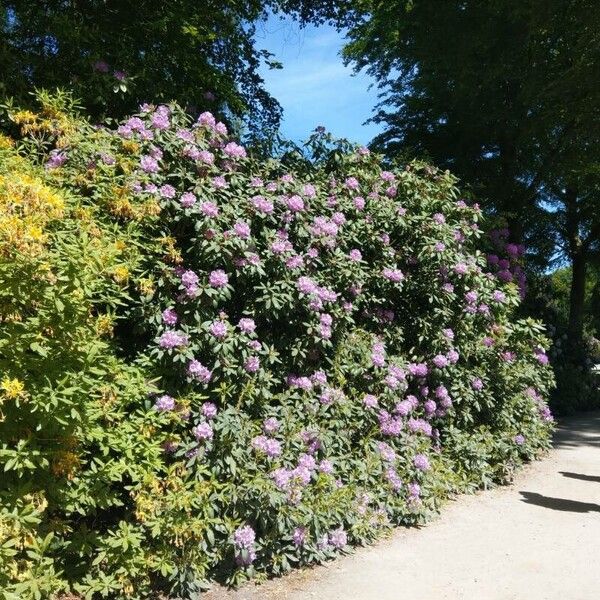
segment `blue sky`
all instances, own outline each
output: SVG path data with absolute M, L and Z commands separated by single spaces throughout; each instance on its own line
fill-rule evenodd
M 268 90 L 281 104 L 284 110 L 282 129 L 283 135 L 295 141 L 306 139 L 315 126 L 322 125 L 336 136 L 364 144 L 369 142 L 381 129 L 375 124 L 362 125 L 372 114 L 372 110 L 377 102 L 377 89 L 368 89 L 373 80 L 363 73 L 353 75 L 352 68 L 344 66 L 340 54 L 344 41 L 342 35 L 329 25 L 301 27 L 290 18 L 281 19 L 272 15 L 267 22 L 257 26 L 256 45 L 273 53 L 275 59 L 282 63 L 284 68 L 280 70 L 269 70 L 266 66 L 261 71 Z

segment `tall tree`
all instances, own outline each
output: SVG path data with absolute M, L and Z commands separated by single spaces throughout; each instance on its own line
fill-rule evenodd
M 599 180 L 600 138 L 600 4 L 595 0 L 371 0 L 306 2 L 290 0 L 286 7 L 308 20 L 330 19 L 348 30 L 348 41 L 343 56 L 358 69 L 365 69 L 376 79 L 381 90 L 381 102 L 373 119 L 385 127 L 373 143 L 391 156 L 407 153 L 431 158 L 436 164 L 450 169 L 471 185 L 490 211 L 507 216 L 514 236 L 528 243 L 533 263 L 545 269 L 552 258 L 567 257 L 573 264 L 571 292 L 570 337 L 575 346 L 581 338 L 586 268 L 598 246 L 600 214 Z
M 266 3 L 254 0 L 49 0 L 34 2 L 27 0 L 5 0 L 0 3 L 0 94 L 12 96 L 22 103 L 28 100 L 33 87 L 70 89 L 94 116 L 121 116 L 137 108 L 140 103 L 175 100 L 185 105 L 214 106 L 230 116 L 246 116 L 255 130 L 274 129 L 282 113 L 279 104 L 264 88 L 258 69 L 262 60 L 270 61 L 270 54 L 255 48 L 253 23 L 266 15 Z

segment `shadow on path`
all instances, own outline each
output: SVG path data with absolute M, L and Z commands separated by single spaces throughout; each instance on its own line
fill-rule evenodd
M 560 420 L 557 425 L 557 429 L 553 438 L 553 446 L 556 448 L 575 448 L 581 446 L 600 446 L 600 412 L 596 411 L 594 412 L 586 413 L 580 416 L 567 418 Z
M 554 510 L 582 513 L 595 512 L 600 512 L 600 505 L 596 504 L 546 496 L 537 493 L 523 491 L 518 492 L 524 497 L 520 500 L 527 503 Z
M 564 477 L 586 481 L 595 482 L 600 482 L 600 476 L 596 476 L 577 473 L 561 471 L 560 472 Z

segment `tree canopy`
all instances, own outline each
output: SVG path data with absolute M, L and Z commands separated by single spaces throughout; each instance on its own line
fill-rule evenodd
M 255 47 L 253 23 L 266 15 L 267 3 L 256 0 L 180 0 L 165 2 L 157 0 L 92 0 L 31 2 L 27 0 L 10 0 L 0 4 L 2 35 L 0 42 L 0 94 L 12 96 L 21 103 L 31 100 L 32 88 L 67 88 L 79 99 L 90 113 L 97 117 L 120 117 L 136 109 L 140 103 L 176 100 L 189 107 L 207 107 L 233 117 L 246 117 L 246 122 L 256 131 L 271 131 L 277 126 L 281 113 L 280 105 L 264 88 L 258 69 L 262 60 L 270 60 L 269 54 Z
M 335 2 L 325 0 L 317 3 L 289 2 L 286 7 L 308 20 L 330 19 L 349 33 L 343 56 L 358 70 L 365 69 L 376 79 L 381 90 L 381 101 L 373 118 L 385 128 L 372 144 L 391 156 L 428 157 L 436 164 L 450 169 L 470 185 L 489 212 L 506 216 L 516 240 L 528 243 L 530 265 L 543 270 L 565 257 L 573 263 L 571 327 L 574 338 L 581 336 L 583 296 L 587 263 L 597 256 L 600 237 L 600 211 L 597 204 L 600 185 L 600 5 L 593 0 L 446 0 L 406 0 Z

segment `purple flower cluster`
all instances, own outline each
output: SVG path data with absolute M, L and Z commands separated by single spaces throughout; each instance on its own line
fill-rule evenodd
M 254 529 L 248 525 L 244 525 L 235 530 L 233 537 L 233 542 L 235 550 L 235 559 L 237 564 L 241 566 L 250 566 L 256 559 L 255 541 L 256 537 Z
M 164 349 L 170 349 L 179 348 L 188 345 L 188 336 L 181 332 L 171 330 L 167 330 L 159 337 L 158 342 L 160 347 Z
M 154 407 L 157 411 L 161 412 L 172 411 L 175 407 L 175 399 L 168 395 L 162 395 L 155 401 Z
M 281 454 L 282 448 L 281 443 L 277 440 L 268 437 L 264 435 L 259 435 L 252 439 L 251 444 L 254 449 L 265 454 L 266 456 L 270 458 L 278 456 Z

